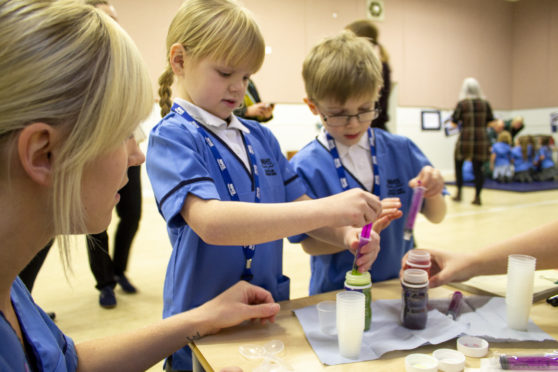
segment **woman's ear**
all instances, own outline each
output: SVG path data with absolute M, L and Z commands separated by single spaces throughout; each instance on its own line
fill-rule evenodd
M 53 150 L 55 139 L 55 130 L 51 125 L 39 122 L 28 125 L 20 132 L 17 142 L 18 153 L 21 165 L 30 178 L 39 184 L 47 186 L 51 184 L 52 178 Z
M 184 70 L 184 63 L 186 56 L 186 51 L 183 45 L 179 43 L 176 43 L 171 46 L 170 50 L 169 61 L 171 67 L 175 75 L 178 76 L 182 75 Z
M 306 97 L 303 99 L 305 103 L 306 103 L 310 110 L 314 115 L 319 115 L 319 112 L 316 105 L 308 98 Z

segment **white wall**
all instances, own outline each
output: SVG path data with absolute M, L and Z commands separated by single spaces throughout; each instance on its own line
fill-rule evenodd
M 433 107 L 395 107 L 397 87 L 394 88 L 390 102 L 390 121 L 387 126 L 391 132 L 406 136 L 413 140 L 425 154 L 436 168 L 440 169 L 445 179 L 453 179 L 454 175 L 453 155 L 455 143 L 457 136 L 446 137 L 443 130 L 437 131 L 421 131 L 421 111 Z M 318 126 L 319 120 L 317 116 L 313 115 L 305 104 L 277 104 L 274 111 L 274 117 L 270 122 L 263 124 L 269 128 L 278 139 L 283 153 L 298 150 L 315 138 L 319 131 Z M 526 127 L 520 134 L 551 134 L 550 125 L 550 114 L 558 111 L 558 107 L 550 108 L 501 111 L 494 111 L 494 115 L 500 118 L 505 119 L 520 115 L 525 118 Z M 152 114 L 142 125 L 147 134 L 160 119 L 159 114 L 159 106 L 155 105 Z M 142 182 L 144 195 L 152 195 L 150 184 L 144 167 L 142 167 Z M 442 121 L 451 115 L 452 110 L 441 110 Z M 145 153 L 147 147 L 147 140 L 139 145 Z

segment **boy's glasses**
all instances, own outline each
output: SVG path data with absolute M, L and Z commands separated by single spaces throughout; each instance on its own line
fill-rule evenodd
M 370 123 L 378 117 L 380 112 L 380 108 L 376 108 L 371 110 L 352 115 L 326 115 L 322 113 L 323 118 L 327 125 L 331 127 L 340 127 L 348 125 L 350 122 L 351 118 L 355 117 L 360 123 Z

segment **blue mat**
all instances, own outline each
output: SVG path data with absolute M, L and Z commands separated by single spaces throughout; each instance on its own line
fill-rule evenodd
M 514 182 L 506 183 L 499 183 L 494 180 L 490 179 L 486 179 L 482 188 L 489 189 L 516 192 L 525 192 L 546 191 L 551 190 L 558 189 L 558 181 L 546 181 L 527 183 Z M 463 186 L 470 187 L 474 187 L 474 182 L 464 182 Z M 446 182 L 447 185 L 455 185 L 455 182 Z

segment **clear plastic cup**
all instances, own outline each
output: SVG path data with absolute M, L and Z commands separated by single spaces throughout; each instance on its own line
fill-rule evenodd
M 321 331 L 327 335 L 333 335 L 337 334 L 336 325 L 336 301 L 323 301 L 317 304 L 318 316 Z
M 359 359 L 362 341 L 365 323 L 365 311 L 364 307 L 365 301 L 365 294 L 353 291 L 343 291 L 336 294 L 336 319 L 338 338 L 338 345 L 341 356 L 351 359 Z
M 510 328 L 523 331 L 527 329 L 528 322 L 533 299 L 534 273 L 537 260 L 533 257 L 525 255 L 509 255 L 508 261 L 506 301 L 507 323 Z

